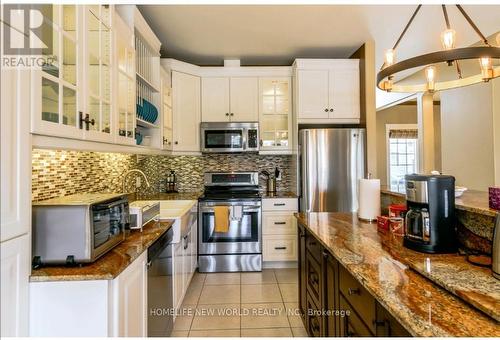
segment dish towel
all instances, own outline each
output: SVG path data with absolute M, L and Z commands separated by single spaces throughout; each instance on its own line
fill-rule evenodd
M 243 216 L 243 206 L 231 206 L 231 220 L 234 221 L 241 221 L 241 220 Z
M 214 214 L 215 232 L 226 233 L 229 231 L 229 206 L 215 206 L 214 209 Z

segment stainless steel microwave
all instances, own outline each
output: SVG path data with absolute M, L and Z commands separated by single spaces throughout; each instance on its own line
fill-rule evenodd
M 44 264 L 72 264 L 93 262 L 124 240 L 126 229 L 129 223 L 129 206 L 127 196 L 122 194 L 77 194 L 34 203 L 32 211 L 33 229 L 33 242 L 32 246 L 33 266 Z
M 218 122 L 216 123 L 201 123 L 201 149 L 203 153 L 230 153 L 253 152 L 259 152 L 259 128 L 257 122 Z

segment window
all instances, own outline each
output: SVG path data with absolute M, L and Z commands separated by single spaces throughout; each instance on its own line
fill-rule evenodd
M 387 134 L 388 176 L 390 189 L 394 191 L 404 191 L 405 186 L 404 177 L 407 174 L 417 173 L 418 167 L 418 133 L 417 126 L 412 124 L 396 125 L 389 125 L 386 126 Z

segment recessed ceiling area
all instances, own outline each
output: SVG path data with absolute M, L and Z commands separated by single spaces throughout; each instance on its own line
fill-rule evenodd
M 162 43 L 162 56 L 174 58 L 202 66 L 210 65 L 215 66 L 222 65 L 224 59 L 241 59 L 241 65 L 290 65 L 295 58 L 347 58 L 366 41 L 373 38 L 376 48 L 376 68 L 380 67 L 383 61 L 383 51 L 392 47 L 415 9 L 415 5 L 146 5 L 140 5 L 139 9 Z M 445 28 L 441 5 L 424 5 L 396 51 L 396 57 L 400 60 L 416 55 L 441 49 L 440 34 Z M 464 8 L 484 34 L 488 36 L 500 30 L 500 5 L 463 5 Z M 461 15 L 455 5 L 447 5 L 452 28 L 457 31 L 457 46 L 469 46 L 480 39 Z

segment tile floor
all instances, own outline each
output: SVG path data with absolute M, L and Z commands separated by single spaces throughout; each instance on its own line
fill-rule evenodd
M 298 294 L 297 275 L 297 269 L 265 269 L 261 272 L 251 273 L 216 273 L 204 274 L 196 273 L 189 287 L 183 302 L 183 307 L 175 322 L 172 336 L 183 337 L 199 337 L 203 336 L 220 337 L 301 337 L 307 336 L 297 309 Z

